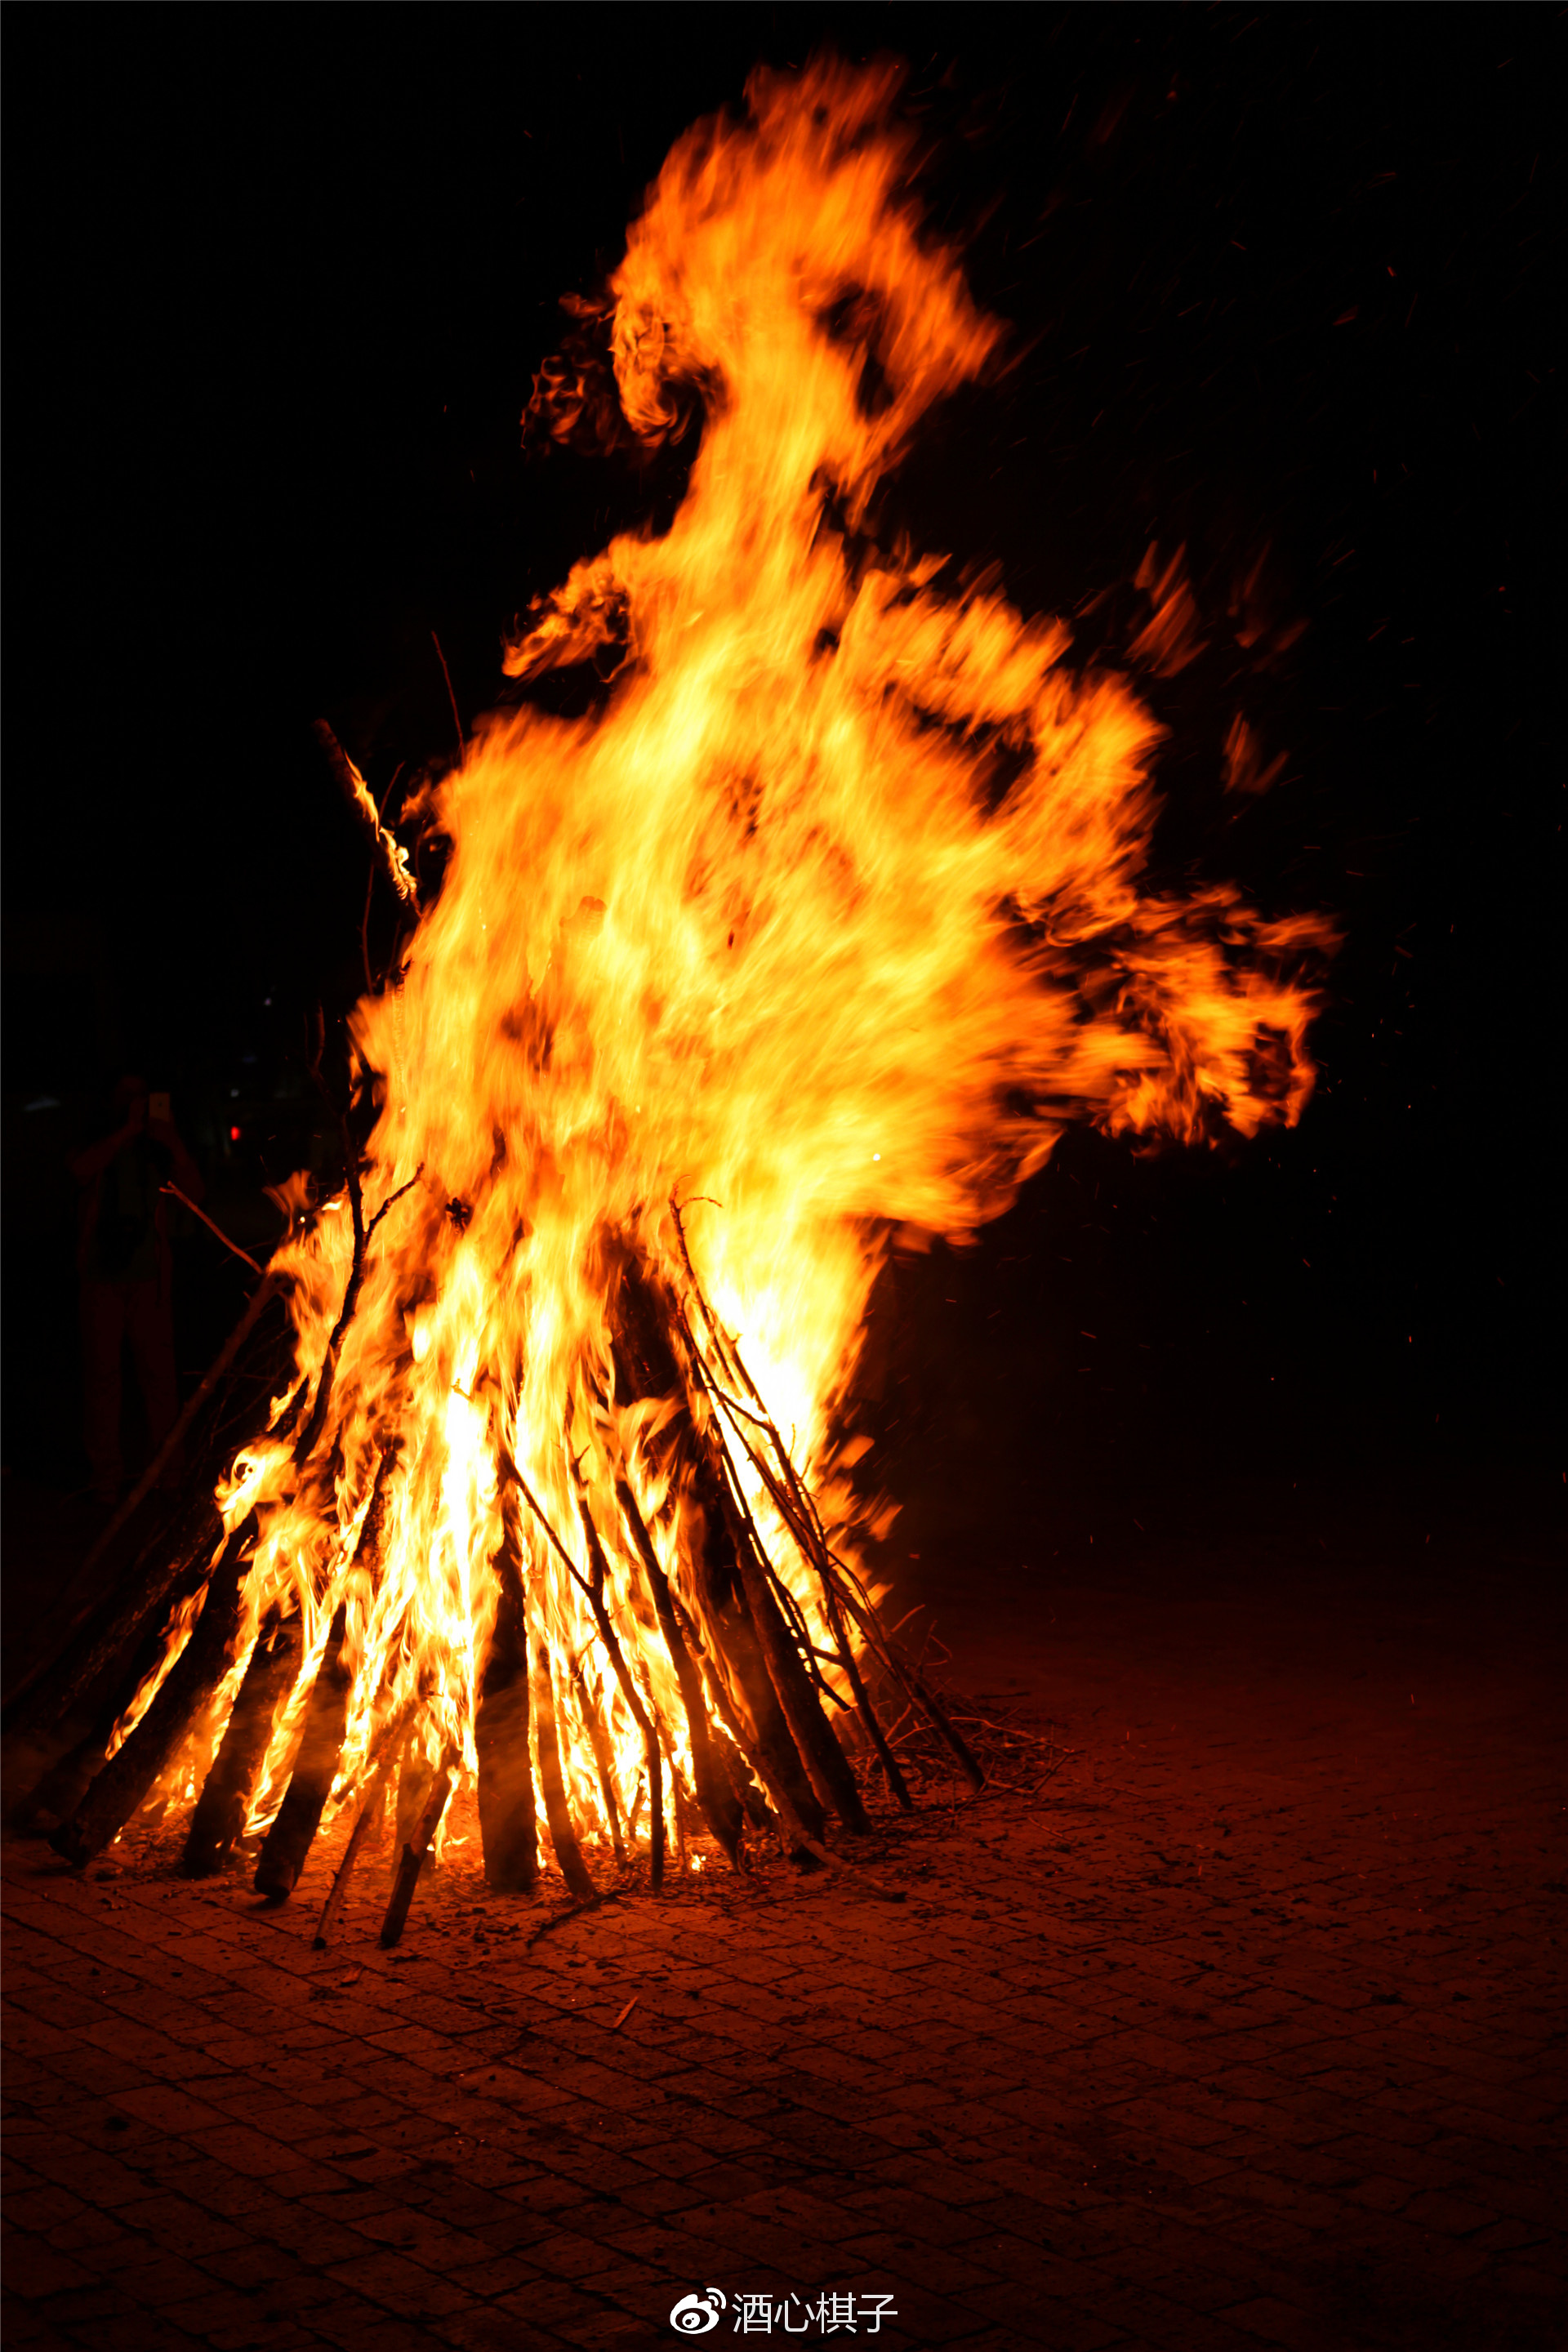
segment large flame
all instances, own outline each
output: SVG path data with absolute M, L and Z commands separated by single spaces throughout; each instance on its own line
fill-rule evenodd
M 533 612 L 505 662 L 515 677 L 591 658 L 617 665 L 605 707 L 579 720 L 514 708 L 481 727 L 435 804 L 450 858 L 394 984 L 361 1003 L 352 1023 L 357 1073 L 379 1108 L 363 1173 L 363 1223 L 389 1205 L 356 1258 L 355 1204 L 344 1194 L 299 1216 L 274 1265 L 291 1283 L 300 1385 L 224 1489 L 226 1524 L 258 1528 L 222 1717 L 267 1612 L 302 1616 L 302 1674 L 279 1712 L 250 1818 L 264 1824 L 280 1801 L 313 1673 L 337 1617 L 353 1689 L 335 1790 L 352 1793 L 383 1730 L 409 1708 L 423 1757 L 476 1771 L 475 1697 L 497 1612 L 497 1556 L 512 1544 L 547 1659 L 571 1811 L 582 1833 L 609 1830 L 607 1785 L 627 1823 L 643 1803 L 644 1741 L 584 1588 L 598 1528 L 608 1618 L 679 1771 L 690 1768 L 684 1718 L 619 1490 L 628 1487 L 700 1646 L 703 1636 L 679 1456 L 658 1443 L 668 1406 L 626 1392 L 611 1343 L 610 1296 L 628 1263 L 684 1315 L 714 1378 L 737 1394 L 731 1334 L 841 1558 L 853 1559 L 842 1412 L 871 1281 L 899 1236 L 966 1235 L 1005 1206 L 1069 1119 L 1185 1138 L 1297 1117 L 1310 1091 L 1307 988 L 1290 971 L 1315 923 L 1263 921 L 1228 887 L 1177 898 L 1140 888 L 1156 805 L 1149 768 L 1160 730 L 1121 677 L 1076 673 L 1063 625 L 1024 619 L 997 594 L 942 588 L 943 559 L 872 545 L 873 495 L 931 404 L 994 360 L 1003 331 L 972 303 L 954 252 L 921 235 L 891 68 L 754 75 L 744 119 L 703 122 L 672 151 L 612 282 L 607 327 L 623 429 L 653 443 L 702 419 L 686 499 L 666 537 L 620 536 Z M 730 1412 L 711 1423 L 809 1643 L 835 1656 L 830 1614 Z M 593 388 L 558 368 L 538 394 L 542 422 L 563 435 L 581 425 Z M 720 1738 L 722 1661 L 710 1661 Z

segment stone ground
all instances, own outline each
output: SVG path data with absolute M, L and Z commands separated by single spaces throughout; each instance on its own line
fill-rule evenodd
M 957 1686 L 1051 1730 L 1039 1787 L 931 1806 L 845 1874 L 741 1885 L 706 1872 L 664 1902 L 635 1895 L 527 1942 L 548 1909 L 484 1898 L 462 1850 L 419 1895 L 403 1949 L 375 1944 L 384 1853 L 331 1950 L 310 1948 L 331 1852 L 314 1857 L 296 1902 L 262 1911 L 239 1881 L 189 1886 L 169 1874 L 167 1833 L 138 1832 L 82 1876 L 35 1843 L 7 1843 L 6 2322 L 12 2351 L 362 2347 L 390 2352 L 670 2342 L 675 2303 L 712 2286 L 727 2299 L 714 2332 L 825 2336 L 836 2296 L 850 2298 L 854 2331 L 907 2347 L 1422 2347 L 1422 2352 L 1546 2352 L 1568 2340 L 1563 2252 L 1563 1684 L 1558 1567 L 1550 1547 L 1368 1508 L 1302 1504 L 1248 1519 L 1239 1499 L 1224 1537 L 1194 1533 L 1180 1517 L 977 1579 L 922 1562 Z

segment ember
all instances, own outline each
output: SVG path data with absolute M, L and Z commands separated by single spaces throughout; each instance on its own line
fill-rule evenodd
M 743 1869 L 751 1839 L 822 1865 L 877 1802 L 913 1803 L 888 1727 L 911 1707 L 976 1784 L 971 1748 L 879 1617 L 851 1468 L 865 1446 L 846 1403 L 868 1290 L 889 1249 L 972 1232 L 1007 1204 L 1070 1118 L 1190 1139 L 1297 1118 L 1311 1087 L 1302 956 L 1325 937 L 1315 919 L 1266 922 L 1224 887 L 1177 897 L 1143 889 L 1158 729 L 1121 677 L 1071 670 L 1067 629 L 948 584 L 943 558 L 874 545 L 874 493 L 931 404 L 996 361 L 1004 331 L 973 306 L 953 252 L 921 236 L 893 69 L 817 65 L 801 77 L 754 76 L 745 121 L 701 123 L 673 150 L 611 285 L 612 300 L 536 386 L 529 429 L 564 440 L 615 429 L 655 444 L 703 419 L 685 502 L 665 538 L 617 538 L 531 613 L 505 656 L 515 679 L 591 660 L 613 677 L 604 709 L 579 721 L 515 709 L 483 724 L 424 812 L 451 846 L 431 903 L 353 763 L 330 741 L 339 773 L 416 928 L 354 1015 L 344 1190 L 321 1201 L 298 1178 L 268 1280 L 289 1302 L 289 1349 L 259 1317 L 240 1355 L 264 1398 L 247 1429 L 242 1388 L 225 1388 L 206 1426 L 206 1470 L 125 1599 L 37 1687 L 34 1708 L 59 1710 L 112 1669 L 122 1676 L 112 1728 L 53 1776 L 57 1850 L 82 1864 L 148 1803 L 195 1792 L 184 1868 L 204 1875 L 258 1841 L 256 1888 L 286 1898 L 324 1820 L 358 1816 L 320 1931 L 326 1936 L 367 1834 L 394 1801 L 400 1864 L 382 1937 L 395 1942 L 458 1793 L 474 1790 L 488 1881 L 500 1891 L 535 1885 L 542 1834 L 574 1898 L 601 1894 L 604 1860 L 661 1885 L 668 1850 Z

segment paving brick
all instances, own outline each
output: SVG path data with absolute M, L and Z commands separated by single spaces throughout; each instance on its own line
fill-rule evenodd
M 70 2340 L 39 2314 L 36 2308 L 7 2294 L 0 2294 L 0 2334 L 8 2347 L 27 2347 L 27 2352 L 75 2352 Z
M 441 2279 L 395 2252 L 378 2249 L 328 2263 L 326 2273 L 344 2287 L 382 2305 L 392 2313 L 422 2318 L 446 2315 L 474 2300 L 463 2288 Z
M 1267 2298 L 1259 2298 L 1232 2306 L 1226 2315 L 1229 2324 L 1240 2331 L 1265 2343 L 1288 2347 L 1288 2352 L 1327 2352 L 1331 2340 L 1322 2324 L 1300 2306 Z
M 146 2246 L 141 2236 L 121 2226 L 119 2216 L 89 2211 L 47 2231 L 47 2242 L 55 2251 L 78 2259 L 85 2267 L 103 2277 L 145 2259 Z
M 40 2301 L 77 2287 L 87 2288 L 93 2284 L 93 2273 L 68 2256 L 51 2248 L 43 2238 L 18 2231 L 8 2245 L 5 2265 L 6 2292 L 26 2302 Z
M 568 2339 L 541 2326 L 531 2326 L 510 2312 L 496 2308 L 479 2306 L 433 2323 L 429 2340 L 452 2345 L 459 2352 L 553 2352 Z
M 1053 2352 L 1103 2352 L 1127 2342 L 1126 2331 L 1115 2321 L 1101 2318 L 1073 2305 L 1043 2297 L 1010 2284 L 982 2289 L 965 2297 L 965 2309 L 976 2316 L 1003 2323 L 1016 2343 L 1053 2347 Z

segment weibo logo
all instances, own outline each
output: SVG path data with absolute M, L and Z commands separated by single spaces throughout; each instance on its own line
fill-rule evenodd
M 726 2296 L 721 2290 L 710 2286 L 700 2295 L 694 2293 L 682 2297 L 670 2312 L 670 2325 L 679 2332 L 690 2336 L 710 2332 L 717 2326 L 720 2315 L 726 2306 Z

